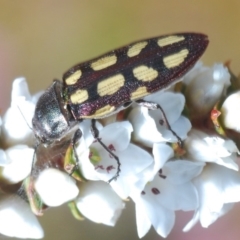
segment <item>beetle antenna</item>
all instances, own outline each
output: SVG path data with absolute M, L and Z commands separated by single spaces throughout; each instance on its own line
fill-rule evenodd
M 32 130 L 34 130 L 32 128 L 27 121 L 24 115 L 19 106 L 18 104 L 17 106 L 20 112 L 28 127 Z M 38 145 L 39 145 L 39 144 L 38 143 Z

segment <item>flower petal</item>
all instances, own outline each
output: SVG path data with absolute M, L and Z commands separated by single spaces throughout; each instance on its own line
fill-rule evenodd
M 78 195 L 79 191 L 79 190 L 74 179 L 67 174 L 56 169 L 50 168 L 49 168 L 41 172 L 39 176 L 35 182 L 35 188 L 38 193 L 45 204 L 49 206 L 53 206 L 53 207 L 62 205 L 64 203 L 69 201 L 73 199 Z
M 192 127 L 191 123 L 188 118 L 184 117 L 185 116 L 180 116 L 177 121 L 174 122 L 171 126 L 172 130 L 183 140 L 187 138 L 188 137 L 188 133 L 191 129 Z M 176 137 L 172 132 L 168 130 L 171 134 L 170 140 L 172 140 L 169 142 L 175 142 L 179 139 L 176 139 Z M 166 134 L 163 134 L 166 139 L 167 139 L 165 135 Z
M 34 114 L 35 108 L 35 104 L 32 100 L 32 98 L 29 92 L 27 83 L 25 78 L 18 78 L 14 80 L 12 89 L 11 100 L 11 107 L 8 109 L 3 118 L 3 136 L 4 134 L 3 140 L 6 145 L 12 145 L 18 143 L 22 144 L 25 143 L 30 143 L 30 137 L 33 135 L 31 127 L 32 125 L 32 118 Z
M 197 189 L 200 201 L 199 216 L 201 224 L 205 227 L 214 222 L 217 218 L 221 216 L 228 211 L 232 206 L 227 204 L 240 201 L 240 178 L 239 173 L 230 169 L 221 166 L 216 164 L 211 164 L 209 163 L 204 169 L 201 175 L 200 175 L 193 181 Z
M 30 208 L 29 208 L 28 204 L 19 197 L 15 195 L 11 195 L 7 196 L 1 196 L 0 203 L 0 233 L 10 237 L 22 238 L 25 239 L 29 238 L 34 239 L 40 239 L 44 237 L 43 229 L 42 228 L 34 214 L 32 213 Z
M 145 209 L 146 214 L 151 222 L 157 233 L 163 237 L 167 237 L 167 236 L 173 228 L 175 220 L 175 214 L 173 211 L 163 207 L 156 202 L 151 198 L 151 199 L 143 197 L 146 195 L 143 195 L 142 202 L 142 207 L 146 208 Z
M 148 109 L 144 107 L 135 107 L 130 113 L 128 117 L 128 118 L 133 125 L 134 130 L 133 133 L 133 139 L 142 143 L 146 146 L 151 147 L 154 142 L 164 142 L 165 140 L 162 136 L 162 135 L 158 130 L 155 122 L 153 118 L 151 118 L 148 114 Z
M 198 205 L 198 201 L 197 194 L 196 190 L 193 184 L 190 182 L 185 183 L 176 185 L 171 183 L 167 180 L 168 176 L 164 179 L 158 176 L 156 176 L 154 180 L 145 187 L 144 191 L 149 197 L 154 198 L 157 203 L 162 206 L 173 211 L 178 210 L 185 210 L 183 211 L 195 210 Z M 162 173 L 164 176 L 164 171 Z
M 10 148 L 5 151 L 9 163 L 2 168 L 1 171 L 1 179 L 11 184 L 20 182 L 24 179 L 29 175 L 31 171 L 34 152 L 34 149 L 27 147 L 29 146 L 23 145 L 17 145 L 15 146 Z
M 123 122 L 118 122 L 110 124 L 103 128 L 100 133 L 100 138 L 102 138 L 104 142 L 105 145 L 108 146 L 114 143 L 114 145 L 115 149 L 119 151 L 124 151 L 122 150 L 126 149 L 129 144 L 131 135 L 132 130 L 133 132 L 132 126 L 129 121 L 125 121 Z M 117 138 L 117 142 L 116 140 Z
M 200 74 L 196 74 L 194 79 L 191 80 L 187 86 L 185 91 L 185 95 L 187 104 L 189 110 L 189 114 L 192 115 L 192 118 L 200 118 L 211 111 L 214 106 L 219 100 L 221 96 L 225 93 L 226 89 L 230 84 L 230 75 L 228 71 L 227 67 L 223 66 L 223 64 L 216 64 L 211 68 L 205 68 L 201 71 L 200 69 Z
M 167 92 L 157 92 L 146 97 L 145 100 L 152 102 L 157 103 L 161 106 L 165 113 L 168 121 L 171 126 L 180 116 L 184 107 L 185 101 L 185 99 L 183 95 L 179 93 Z M 149 114 L 153 119 L 161 119 L 163 118 L 162 113 L 159 109 L 154 111 L 150 111 Z
M 116 153 L 121 163 L 121 169 L 120 176 L 116 180 L 110 183 L 112 187 L 115 191 L 121 198 L 126 199 L 129 195 L 131 191 L 136 191 L 141 192 L 143 186 L 138 183 L 136 186 L 136 183 L 140 178 L 143 183 L 141 183 L 145 185 L 149 178 L 146 172 L 148 167 L 153 163 L 153 159 L 151 155 L 146 151 L 132 144 L 129 144 L 128 148 L 124 151 Z M 112 177 L 113 177 L 116 172 L 117 166 L 114 159 L 110 158 L 105 155 L 104 161 L 102 161 L 103 166 L 107 166 L 110 165 L 114 166 L 113 171 L 108 172 L 99 170 L 99 178 L 104 181 L 108 181 Z M 106 158 L 108 157 L 108 161 Z
M 204 166 L 205 166 L 205 163 L 201 162 L 193 162 L 185 160 L 181 159 L 183 160 L 168 161 L 164 166 L 163 169 L 164 174 L 167 175 L 167 180 L 171 182 L 176 185 L 185 183 L 190 181 L 195 177 L 199 175 L 202 171 Z
M 12 104 L 15 103 L 17 104 L 17 102 L 19 99 L 19 97 L 23 97 L 28 101 L 32 100 L 31 99 L 31 96 L 28 87 L 28 85 L 25 78 L 23 77 L 19 77 L 14 80 L 12 86 L 12 91 L 11 96 Z
M 94 139 L 93 135 L 91 131 L 91 127 L 92 125 L 91 120 L 85 119 L 87 120 L 85 120 L 79 124 L 79 127 L 82 133 L 87 147 L 89 147 L 92 143 L 94 140 Z M 97 126 L 98 131 L 101 131 L 103 127 L 97 120 L 96 124 L 96 128 Z
M 153 170 L 151 176 L 152 174 L 152 178 L 148 180 L 151 181 L 157 173 L 164 165 L 168 160 L 174 156 L 174 153 L 172 148 L 166 144 L 162 143 L 154 143 L 152 152 L 153 150 L 154 161 L 155 159 Z
M 138 236 L 140 238 L 144 237 L 147 234 L 151 227 L 151 222 L 146 214 L 144 206 L 141 205 L 136 202 L 135 206 L 136 216 L 136 220 Z
M 109 185 L 105 183 L 100 181 L 90 182 L 85 183 L 80 186 L 81 190 L 79 195 L 76 200 L 75 200 L 79 211 L 86 217 L 92 221 L 99 223 L 106 224 L 104 225 L 114 226 L 121 214 L 122 210 L 125 206 L 125 205 L 122 201 L 112 189 Z
M 119 158 L 121 161 L 122 166 L 121 167 L 122 176 L 130 175 L 134 175 L 142 171 L 152 164 L 153 163 L 153 159 L 151 155 L 148 152 L 141 148 L 133 144 L 129 144 L 125 151 L 119 152 Z
M 236 163 L 237 158 L 236 154 L 238 151 L 236 145 L 234 148 L 234 142 L 233 144 L 231 140 L 224 140 L 223 138 L 216 136 L 208 136 L 206 133 L 193 129 L 190 133 L 188 138 L 187 138 L 185 142 L 185 146 L 187 149 L 188 153 L 190 157 L 191 158 L 198 161 L 209 162 L 214 162 L 234 170 L 238 170 L 238 166 Z M 232 152 L 232 151 L 236 151 L 237 152 Z
M 238 108 L 240 101 L 240 91 L 238 91 L 228 96 L 225 100 L 221 108 L 222 117 L 223 121 L 224 124 L 227 128 L 232 129 L 238 132 L 240 132 L 240 124 L 239 126 L 240 118 L 240 112 L 235 109 L 239 109 Z
M 227 203 L 229 204 L 224 204 L 220 211 L 215 212 L 211 212 L 208 210 L 204 208 L 201 212 L 200 218 L 200 222 L 202 226 L 202 227 L 206 228 L 213 223 L 220 217 L 224 215 L 232 209 L 234 205 L 233 203 Z
M 187 223 L 183 229 L 183 232 L 187 232 L 192 229 L 192 227 L 196 225 L 199 220 L 199 218 L 200 214 L 198 210 L 197 209 L 194 213 L 194 215 L 192 219 Z
M 6 145 L 11 145 L 21 143 L 21 144 L 25 142 L 28 143 L 33 135 L 32 129 L 28 126 L 31 126 L 31 121 L 35 107 L 36 106 L 29 102 L 26 102 L 22 108 L 23 104 L 19 104 L 22 105 L 18 107 L 16 106 L 9 108 L 3 117 L 3 121 L 2 130 L 3 135 L 2 139 L 3 139 Z M 19 107 L 22 111 L 20 113 Z M 16 121 L 17 118 L 17 123 Z

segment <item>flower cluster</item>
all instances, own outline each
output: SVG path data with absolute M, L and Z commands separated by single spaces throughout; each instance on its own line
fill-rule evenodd
M 49 146 L 36 146 L 35 139 L 31 127 L 31 121 L 36 103 L 42 92 L 31 96 L 25 79 L 20 77 L 13 82 L 11 106 L 1 120 L 0 181 L 1 190 L 0 203 L 0 233 L 11 237 L 39 239 L 44 237 L 44 232 L 36 216 L 44 214 L 44 209 L 68 203 L 70 210 L 77 219 L 87 218 L 95 222 L 111 226 L 115 225 L 125 207 L 125 201 L 130 199 L 135 203 L 137 230 L 140 238 L 146 235 L 152 225 L 159 235 L 166 237 L 174 227 L 176 210 L 195 211 L 193 216 L 182 231 L 188 231 L 199 221 L 203 227 L 207 227 L 231 209 L 235 202 L 240 201 L 240 177 L 238 163 L 239 146 L 240 116 L 236 110 L 240 99 L 240 80 L 230 74 L 226 66 L 216 64 L 210 68 L 199 63 L 178 83 L 166 90 L 147 96 L 144 100 L 159 104 L 163 110 L 151 110 L 133 103 L 131 107 L 105 119 L 98 121 L 96 126 L 99 131 L 99 137 L 107 149 L 92 136 L 91 129 L 91 120 L 85 120 L 77 126 L 83 134 L 79 141 L 74 145 L 72 139 L 73 133 Z M 117 156 L 121 164 L 118 178 L 109 182 L 116 174 L 118 166 L 115 156 Z

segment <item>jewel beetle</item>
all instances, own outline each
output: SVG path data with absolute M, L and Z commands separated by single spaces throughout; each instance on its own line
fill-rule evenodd
M 209 42 L 206 35 L 198 33 L 178 33 L 142 40 L 109 52 L 91 60 L 75 65 L 63 74 L 62 81 L 54 80 L 51 85 L 38 100 L 32 121 L 33 131 L 39 144 L 43 143 L 48 146 L 61 139 L 80 122 L 85 119 L 92 119 L 92 133 L 95 138 L 116 160 L 118 164 L 118 168 L 114 177 L 110 181 L 119 176 L 120 168 L 120 162 L 117 156 L 112 153 L 104 144 L 98 135 L 98 131 L 95 125 L 96 119 L 103 118 L 119 111 L 129 106 L 133 101 L 150 109 L 158 109 L 162 110 L 158 104 L 146 102 L 142 98 L 147 95 L 167 88 L 178 81 L 191 69 L 204 52 Z M 73 146 L 81 136 L 81 132 L 78 128 L 74 134 L 73 139 Z

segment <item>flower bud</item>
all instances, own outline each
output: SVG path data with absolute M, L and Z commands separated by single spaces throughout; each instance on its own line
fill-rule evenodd
M 222 114 L 221 115 L 223 122 L 226 128 L 234 130 L 238 132 L 240 132 L 240 113 L 239 109 L 240 101 L 240 91 L 236 92 L 227 97 L 222 106 L 221 111 Z
M 226 89 L 226 87 L 230 85 L 230 75 L 226 67 L 221 64 L 215 64 L 212 68 L 208 68 L 200 66 L 192 71 L 197 71 L 198 75 L 197 73 L 194 77 L 194 72 L 190 73 L 192 77 L 191 81 L 186 75 L 186 79 L 185 84 L 187 81 L 186 93 L 185 91 L 186 101 L 187 105 L 193 118 L 199 117 L 208 113 L 219 100 L 223 94 Z

